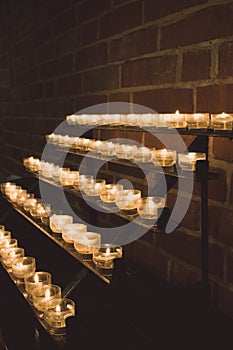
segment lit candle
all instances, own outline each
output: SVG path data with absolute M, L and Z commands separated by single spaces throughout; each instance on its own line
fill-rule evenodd
M 114 266 L 114 259 L 118 258 L 122 258 L 122 247 L 111 244 L 103 244 L 103 245 L 93 252 L 93 262 L 95 263 L 96 267 L 104 269 L 112 269 Z
M 74 238 L 77 234 L 86 232 L 87 230 L 87 225 L 86 225 L 79 223 L 75 223 L 71 224 L 68 224 L 63 226 L 62 229 L 62 237 L 64 241 L 68 243 L 72 243 L 74 242 Z
M 93 232 L 83 232 L 85 233 L 80 233 L 73 236 L 74 247 L 77 252 L 81 254 L 85 254 L 87 255 L 92 254 L 95 248 L 100 245 L 101 241 L 101 236 L 99 233 Z
M 3 251 L 8 248 L 12 248 L 17 247 L 18 243 L 17 239 L 11 238 L 5 238 L 4 240 L 0 241 L 0 256 L 1 256 Z
M 232 130 L 233 126 L 233 115 L 231 114 L 227 114 L 223 112 L 222 114 L 212 114 L 211 117 L 211 127 L 215 130 Z
M 152 150 L 153 162 L 155 165 L 159 165 L 163 167 L 169 167 L 174 165 L 176 160 L 176 151 L 172 151 L 165 149 L 162 149 L 158 150 Z
M 25 292 L 26 290 L 28 300 L 32 301 L 32 294 L 34 289 L 38 287 L 41 287 L 45 285 L 50 285 L 52 282 L 52 277 L 50 273 L 48 272 L 40 271 L 38 271 L 24 277 Z
M 104 188 L 106 184 L 106 180 L 102 179 L 93 179 L 86 183 L 87 184 L 83 187 L 84 193 L 88 196 L 98 196 L 99 194 Z
M 172 128 L 184 128 L 186 127 L 185 114 L 180 114 L 178 110 L 174 113 L 176 114 L 167 114 L 166 113 L 165 118 L 167 122 L 169 127 Z
M 72 224 L 73 222 L 73 217 L 68 215 L 55 215 L 57 214 L 50 216 L 50 226 L 51 230 L 55 233 L 62 233 L 62 229 L 64 225 L 68 224 Z
M 193 114 L 186 114 L 185 117 L 187 124 L 188 129 L 205 129 L 208 127 L 209 123 L 209 114 L 207 113 L 197 113 Z
M 118 191 L 122 191 L 123 189 L 123 185 L 119 184 L 108 184 L 104 186 L 104 188 L 99 191 L 99 194 L 100 198 L 103 202 L 110 203 L 115 202 L 116 195 Z
M 46 311 L 49 300 L 50 301 L 57 298 L 61 298 L 61 288 L 57 285 L 52 284 L 48 285 L 45 285 L 39 286 L 33 289 L 32 292 L 32 300 L 34 307 L 39 311 L 43 313 L 39 313 L 40 318 L 43 315 L 44 311 Z
M 16 247 L 12 248 L 6 248 L 1 252 L 1 256 L 3 264 L 8 268 L 12 268 L 11 267 L 13 263 L 17 258 L 25 256 L 24 255 L 24 249 L 20 247 Z
M 138 117 L 138 124 L 140 127 L 147 126 L 154 126 L 155 124 L 155 119 L 154 114 L 148 113 L 146 114 L 139 114 Z
M 158 208 L 163 208 L 165 205 L 165 199 L 161 197 L 142 197 L 144 198 L 140 198 L 137 203 L 137 211 L 141 218 L 146 219 L 157 219 L 158 217 Z
M 61 330 L 61 329 L 66 327 L 66 320 L 68 317 L 75 316 L 75 304 L 73 300 L 66 298 L 58 298 L 48 302 L 45 313 L 44 318 L 49 327 L 50 327 Z
M 138 147 L 135 151 L 133 155 L 133 160 L 136 162 L 150 162 L 152 159 L 152 154 L 149 148 L 145 147 Z
M 28 257 L 21 257 L 17 259 L 16 258 L 12 264 L 12 273 L 16 279 L 15 278 L 16 283 L 20 283 L 24 282 L 24 278 L 27 276 L 32 274 L 36 269 L 36 261 L 34 257 L 30 257 L 26 256 Z
M 137 208 L 137 202 L 141 197 L 141 191 L 139 190 L 123 190 L 118 192 L 117 192 L 115 201 L 117 206 L 120 210 L 132 210 Z
M 136 145 L 124 144 L 116 144 L 115 148 L 115 152 L 118 158 L 128 159 L 132 159 L 136 150 L 137 150 L 137 146 Z
M 197 160 L 206 160 L 206 154 L 204 153 L 199 153 L 192 152 L 188 153 L 182 153 L 178 154 L 178 163 L 181 169 L 185 171 L 195 171 L 196 169 L 196 164 Z

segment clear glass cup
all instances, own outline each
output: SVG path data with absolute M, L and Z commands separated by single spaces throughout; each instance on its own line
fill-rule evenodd
M 82 233 L 87 231 L 87 225 L 79 223 L 74 223 L 72 224 L 68 224 L 63 226 L 62 229 L 62 237 L 65 242 L 73 244 L 73 239 L 77 234 Z
M 12 248 L 17 247 L 18 243 L 17 239 L 11 238 L 6 238 L 6 239 L 0 242 L 0 256 L 1 256 L 3 251 L 7 248 Z
M 55 214 L 51 216 L 50 217 L 50 229 L 55 233 L 62 233 L 62 229 L 64 225 L 71 224 L 73 223 L 73 217 L 68 215 L 59 215 Z
M 141 191 L 139 190 L 121 190 L 123 191 L 119 191 L 116 195 L 116 200 L 115 200 L 117 207 L 121 210 L 132 210 L 137 208 L 137 202 L 141 197 Z
M 118 192 L 123 190 L 123 185 L 119 184 L 106 184 L 103 189 L 99 192 L 100 199 L 104 202 L 108 203 L 112 203 L 115 202 L 116 196 L 116 195 Z
M 80 254 L 88 255 L 93 253 L 94 249 L 100 245 L 101 241 L 101 236 L 99 233 L 93 232 L 84 232 L 78 234 L 73 237 L 74 247 L 76 251 Z
M 190 153 L 179 153 L 178 156 L 178 163 L 180 167 L 183 171 L 195 171 L 196 169 L 196 164 L 197 160 L 206 160 L 206 154 L 204 153 L 188 152 Z
M 24 277 L 24 280 L 25 290 L 27 294 L 27 298 L 31 300 L 31 295 L 34 289 L 41 286 L 46 285 L 52 284 L 52 275 L 48 272 L 42 271 L 38 271 Z
M 12 267 L 12 273 L 14 276 L 15 281 L 18 285 L 19 284 L 24 282 L 24 278 L 30 275 L 36 271 L 36 259 L 33 257 L 28 256 L 24 257 L 20 257 L 14 260 L 11 267 Z
M 152 160 L 152 154 L 149 148 L 145 147 L 138 147 L 135 151 L 133 155 L 133 160 L 140 163 L 140 162 L 144 163 L 149 162 Z
M 93 262 L 95 263 L 96 267 L 103 269 L 113 269 L 114 267 L 114 259 L 118 258 L 122 258 L 122 247 L 111 244 L 103 244 L 99 247 L 93 253 Z
M 13 248 L 6 248 L 1 252 L 1 256 L 3 264 L 9 269 L 10 269 L 13 263 L 17 258 L 25 256 L 24 255 L 24 249 L 20 247 L 15 247 Z
M 40 317 L 42 317 L 47 309 L 48 303 L 50 301 L 57 298 L 61 298 L 61 290 L 60 286 L 53 284 L 49 284 L 51 285 L 45 285 L 39 286 L 33 289 L 32 292 L 32 300 L 33 306 L 37 309 L 39 318 Z
M 139 199 L 137 203 L 137 211 L 141 218 L 149 220 L 156 219 L 158 219 L 158 210 L 159 208 L 163 208 L 165 205 L 165 198 L 161 197 L 143 197 Z
M 88 196 L 98 196 L 100 192 L 102 192 L 106 184 L 106 180 L 102 179 L 94 179 L 87 182 L 83 189 L 84 193 Z
M 48 302 L 46 310 L 44 316 L 45 322 L 46 320 L 47 329 L 52 333 L 61 334 L 65 334 L 66 322 L 67 317 L 75 316 L 75 304 L 73 300 L 66 298 L 57 298 Z
M 153 163 L 157 166 L 166 167 L 170 167 L 174 165 L 176 161 L 176 151 L 172 151 L 167 149 L 160 149 L 158 150 L 151 150 L 153 159 L 152 157 Z

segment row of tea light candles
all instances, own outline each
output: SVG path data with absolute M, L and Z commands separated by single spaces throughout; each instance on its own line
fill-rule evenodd
M 94 232 L 87 232 L 87 225 L 77 223 L 73 223 L 73 217 L 69 215 L 57 214 L 57 211 L 51 211 L 49 204 L 42 203 L 41 199 L 32 198 L 30 197 L 26 198 L 24 203 L 20 200 L 13 202 L 21 206 L 36 219 L 40 219 L 43 223 L 49 225 L 53 233 L 62 233 L 62 237 L 65 242 L 73 244 L 75 249 L 79 254 L 86 255 L 93 255 L 93 261 L 97 267 L 107 269 L 113 268 L 113 260 L 118 257 L 118 258 L 122 257 L 122 248 L 111 244 L 101 244 L 101 234 Z M 20 193 L 22 189 L 15 184 L 10 182 L 8 183 L 2 184 L 2 191 L 9 199 L 12 198 L 11 193 Z M 20 198 L 17 194 L 14 198 Z M 26 205 L 25 204 L 26 201 L 30 201 Z
M 165 167 L 173 167 L 178 159 L 178 164 L 181 169 L 185 171 L 195 171 L 196 160 L 206 160 L 206 154 L 194 152 L 178 153 L 176 151 L 167 149 L 153 149 L 146 147 L 137 147 L 136 145 L 124 144 L 119 145 L 109 141 L 95 141 L 98 142 L 98 147 L 92 149 L 93 152 L 99 153 L 104 156 L 118 157 L 117 158 L 130 160 L 136 163 L 152 163 L 156 166 Z M 70 173 L 70 168 L 63 168 L 53 163 L 38 159 L 32 156 L 23 159 L 24 167 L 33 172 L 41 172 L 42 175 L 46 177 L 56 177 L 63 185 L 63 182 L 69 174 L 78 181 L 78 172 L 73 171 Z
M 52 283 L 52 277 L 49 272 L 41 271 L 36 271 L 36 258 L 29 256 L 24 256 L 25 252 L 23 248 L 19 247 L 17 239 L 11 238 L 11 232 L 6 230 L 5 229 L 4 225 L 0 225 L 0 254 L 1 262 L 11 276 L 15 283 L 24 287 L 24 295 L 33 306 L 37 315 L 46 321 L 46 326 L 50 332 L 64 331 L 66 326 L 66 319 L 71 316 L 75 316 L 75 305 L 74 301 L 67 298 L 62 298 L 61 287 Z
M 153 113 L 135 114 L 137 113 L 123 114 L 74 114 L 66 116 L 67 123 L 72 125 L 117 125 L 147 127 L 156 127 L 160 128 L 163 127 L 197 129 L 205 129 L 209 128 L 215 130 L 232 130 L 233 126 L 233 115 L 225 113 L 216 114 L 202 113 L 192 113 L 194 114 L 181 113 L 177 110 L 175 113 L 165 114 Z

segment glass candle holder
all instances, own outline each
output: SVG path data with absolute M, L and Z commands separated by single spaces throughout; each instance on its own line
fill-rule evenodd
M 17 198 L 17 196 L 22 192 L 22 188 L 21 186 L 17 186 L 10 192 L 9 197 L 9 199 L 14 203 L 16 202 Z
M 27 198 L 28 198 L 28 195 L 27 190 L 22 190 L 18 195 L 16 199 L 16 203 L 20 206 L 22 206 Z
M 64 225 L 68 224 L 72 224 L 73 222 L 73 217 L 68 215 L 55 215 L 57 214 L 50 216 L 50 226 L 51 230 L 55 233 L 62 233 L 62 229 Z
M 188 129 L 206 129 L 209 125 L 209 114 L 207 113 L 195 113 L 193 114 L 186 114 L 185 117 L 187 124 Z
M 88 175 L 82 174 L 83 175 L 79 175 L 79 179 L 78 183 L 79 189 L 80 191 L 84 191 L 85 188 L 88 183 L 93 181 L 94 177 L 92 175 Z
M 1 256 L 3 264 L 9 269 L 17 258 L 25 256 L 24 255 L 24 249 L 20 247 L 15 247 L 13 248 L 6 248 L 1 252 Z
M 231 114 L 222 113 L 220 114 L 211 114 L 211 128 L 213 128 L 215 130 L 228 130 L 232 131 L 233 125 L 233 115 Z
M 68 224 L 63 226 L 62 229 L 62 237 L 65 242 L 69 243 L 73 243 L 74 241 L 74 237 L 78 234 L 83 233 L 87 231 L 87 225 L 86 225 L 79 223 L 75 223 L 71 224 Z
M 36 271 L 36 261 L 34 257 L 30 257 L 28 256 L 26 257 L 22 257 L 15 259 L 13 263 L 12 264 L 12 274 L 14 275 L 15 281 L 18 285 L 19 284 L 24 282 L 24 278 L 30 275 Z
M 116 195 L 118 192 L 123 190 L 123 185 L 119 184 L 106 184 L 103 189 L 99 192 L 100 199 L 104 202 L 108 203 L 112 203 L 115 202 L 116 196 Z
M 137 126 L 138 124 L 138 118 L 137 114 L 133 114 L 131 113 L 132 114 L 127 114 L 126 117 L 126 125 L 133 126 Z
M 51 173 L 53 179 L 55 182 L 59 182 L 60 181 L 60 177 L 62 172 L 62 168 L 60 167 L 58 166 L 60 165 L 55 165 L 53 168 L 52 173 L 52 175 Z
M 0 231 L 0 245 L 7 240 L 9 240 L 11 237 L 11 232 L 9 231 Z
M 149 148 L 145 147 L 138 147 L 135 151 L 133 155 L 133 160 L 140 163 L 140 162 L 144 163 L 149 162 L 152 160 L 152 154 Z
M 45 162 L 41 162 L 41 175 L 47 178 L 52 178 L 52 174 L 54 165 L 53 163 Z
M 49 225 L 49 220 L 51 212 L 51 205 L 48 203 L 43 203 L 43 211 L 41 213 L 40 219 L 43 224 Z
M 115 148 L 115 152 L 118 158 L 128 159 L 132 159 L 136 150 L 137 150 L 137 146 L 136 145 L 122 144 L 116 144 Z
M 141 218 L 149 220 L 157 219 L 158 217 L 158 208 L 163 208 L 165 205 L 165 198 L 161 197 L 143 197 L 139 199 L 137 203 L 137 211 Z
M 96 267 L 103 269 L 113 269 L 114 265 L 114 259 L 118 258 L 122 258 L 122 247 L 111 244 L 104 244 L 93 252 L 93 262 L 95 263 Z
M 57 298 L 61 298 L 61 290 L 60 286 L 52 284 L 48 285 L 45 285 L 39 286 L 32 290 L 32 301 L 33 305 L 38 311 L 38 317 L 42 317 L 47 308 L 48 302 L 52 300 Z
M 6 238 L 6 239 L 0 242 L 0 255 L 2 255 L 2 252 L 7 248 L 12 248 L 17 247 L 18 243 L 17 239 L 11 238 Z
M 165 114 L 165 118 L 169 128 L 185 128 L 186 126 L 185 114 L 181 114 L 178 110 L 173 114 Z
M 174 165 L 176 161 L 176 151 L 173 151 L 165 149 L 162 149 L 158 150 L 152 150 L 153 162 L 155 165 L 159 165 L 162 167 L 170 167 Z
M 146 114 L 139 114 L 137 118 L 137 124 L 141 127 L 150 127 L 155 125 L 155 121 L 154 114 L 148 113 L 144 113 Z
M 191 152 L 187 153 L 182 153 L 178 154 L 178 163 L 180 167 L 183 171 L 195 171 L 196 169 L 196 164 L 197 160 L 206 160 L 206 154 L 204 153 L 200 153 Z
M 68 317 L 75 316 L 75 304 L 73 300 L 66 298 L 57 298 L 48 302 L 44 316 L 44 320 L 46 321 L 48 330 L 52 333 L 61 334 L 65 334 L 66 320 Z
M 41 199 L 37 199 L 37 201 L 34 206 L 31 207 L 30 211 L 30 215 L 35 218 L 38 219 L 40 219 L 41 215 L 44 211 L 43 204 Z
M 115 149 L 115 144 L 113 142 L 109 141 L 103 141 L 102 145 L 100 149 L 102 155 L 107 156 L 112 156 L 116 154 Z
M 74 175 L 70 169 L 62 169 L 62 171 L 60 177 L 60 183 L 64 186 L 73 186 L 74 182 Z
M 84 193 L 88 196 L 98 196 L 101 191 L 103 191 L 104 188 L 106 184 L 106 180 L 102 179 L 93 179 L 86 183 L 86 186 L 84 188 Z
M 38 172 L 40 169 L 41 162 L 40 161 L 38 158 L 30 157 L 28 159 L 24 159 L 24 164 L 26 164 L 26 167 L 32 172 Z
M 32 301 L 32 297 L 31 296 L 35 288 L 45 286 L 43 285 L 48 285 L 52 284 L 52 277 L 50 273 L 48 272 L 40 271 L 38 271 L 24 277 L 25 292 L 26 290 L 28 300 Z
M 14 189 L 15 187 L 16 189 L 16 185 L 17 184 L 8 182 L 3 184 L 2 183 L 1 188 L 2 191 L 8 198 L 10 194 Z
M 95 153 L 101 153 L 102 147 L 104 141 L 97 140 L 93 143 L 92 152 Z
M 74 247 L 77 252 L 81 254 L 87 255 L 92 254 L 96 247 L 100 245 L 101 241 L 101 236 L 99 233 L 93 232 L 86 232 L 75 235 L 73 238 L 74 243 Z
M 34 198 L 34 194 L 28 194 L 28 196 L 26 200 L 24 201 L 23 206 L 24 210 L 28 212 L 30 212 L 30 210 L 35 204 L 36 206 L 37 201 L 37 200 L 38 199 Z
M 115 200 L 117 207 L 121 210 L 132 210 L 137 208 L 137 202 L 141 197 L 141 191 L 139 190 L 121 190 L 123 191 L 119 191 L 116 195 L 116 200 Z

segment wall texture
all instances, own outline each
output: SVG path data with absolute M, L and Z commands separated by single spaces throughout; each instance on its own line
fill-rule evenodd
M 174 112 L 177 108 L 182 112 L 233 112 L 233 2 L 221 0 L 156 0 L 83 0 L 13 1 L 1 0 L 0 5 L 0 64 L 1 164 L 2 176 L 22 173 L 22 158 L 27 155 L 40 155 L 44 144 L 44 135 L 53 130 L 66 115 L 95 104 L 114 101 L 139 103 L 161 112 Z M 209 145 L 211 169 L 219 173 L 219 179 L 209 182 L 210 228 L 210 266 L 213 304 L 225 312 L 233 316 L 233 143 L 228 139 L 212 138 Z M 174 284 L 186 285 L 200 278 L 199 187 L 196 183 L 191 206 L 179 230 L 168 237 L 145 237 L 134 244 L 129 253 L 134 260 Z M 169 195 L 169 202 L 174 202 L 175 188 Z

